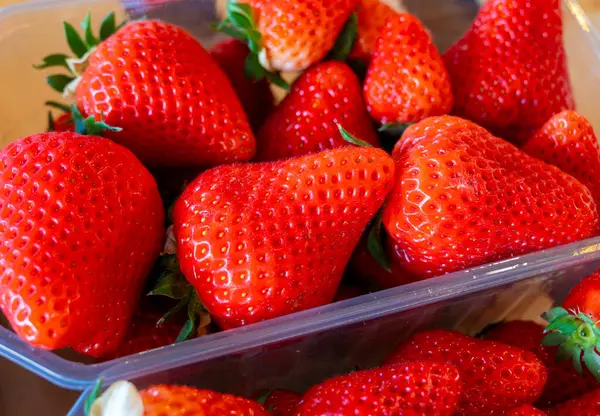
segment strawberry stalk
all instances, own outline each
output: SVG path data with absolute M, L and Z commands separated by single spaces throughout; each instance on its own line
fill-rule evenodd
M 327 56 L 325 60 L 331 60 L 346 61 L 352 50 L 358 34 L 358 18 L 356 13 L 352 13 L 346 22 L 335 43 L 334 46 Z
M 575 370 L 579 375 L 583 374 L 582 362 L 600 383 L 600 330 L 592 319 L 582 312 L 569 311 L 561 307 L 555 307 L 546 312 L 542 315 L 549 323 L 545 331 L 545 336 L 542 341 L 542 345 L 558 347 L 557 356 L 557 360 L 562 361 L 571 360 Z
M 247 77 L 253 80 L 258 81 L 265 78 L 273 84 L 278 86 L 284 90 L 289 91 L 290 87 L 287 83 L 281 76 L 279 72 L 269 71 L 260 62 L 259 55 L 263 49 L 261 33 L 257 30 L 257 26 L 252 7 L 247 4 L 238 3 L 234 0 L 229 0 L 227 4 L 227 18 L 215 26 L 217 30 L 230 36 L 246 43 L 251 52 L 246 60 L 244 69 Z

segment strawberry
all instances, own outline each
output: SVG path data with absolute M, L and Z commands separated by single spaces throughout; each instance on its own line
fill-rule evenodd
M 269 394 L 264 404 L 264 406 L 270 411 L 273 416 L 294 416 L 296 408 L 301 397 L 298 393 L 288 390 L 276 389 Z
M 541 410 L 537 409 L 530 405 L 523 405 L 508 412 L 506 416 L 546 416 L 546 413 Z
M 329 61 L 308 69 L 294 84 L 292 90 L 267 119 L 258 133 L 258 160 L 277 160 L 321 151 L 327 149 L 348 145 L 338 130 L 337 124 L 342 124 L 351 134 L 378 147 L 379 141 L 368 115 L 362 98 L 359 81 L 350 68 L 341 62 Z
M 598 213 L 589 190 L 574 178 L 556 168 L 529 156 L 504 140 L 494 137 L 484 129 L 467 120 L 449 116 L 429 118 L 408 128 L 393 151 L 397 169 L 396 185 L 389 198 L 383 213 L 383 224 L 401 252 L 402 265 L 411 272 L 422 277 L 434 276 L 590 237 L 594 234 L 598 226 Z
M 556 361 L 557 352 L 556 347 L 544 346 L 542 342 L 544 335 L 544 327 L 532 321 L 510 321 L 495 327 L 485 334 L 485 339 L 511 345 L 532 352 L 545 364 L 548 374 L 548 380 L 541 396 L 535 403 L 539 406 L 545 408 L 589 392 L 597 387 L 597 382 L 587 370 L 582 376 L 578 375 L 570 361 Z
M 266 416 L 270 414 L 263 406 L 253 401 L 240 397 L 185 386 L 163 385 L 159 385 L 150 387 L 139 392 L 142 400 L 144 411 L 144 416 L 183 415 L 221 416 L 229 415 L 250 416 Z
M 272 81 L 282 83 L 271 73 L 280 71 L 287 72 L 302 71 L 322 60 L 333 47 L 346 22 L 360 0 L 291 0 L 247 1 L 238 2 L 230 1 L 227 8 L 227 18 L 219 25 L 219 29 L 237 38 L 244 39 L 252 52 L 248 60 L 247 69 L 255 78 L 268 77 Z
M 377 41 L 372 60 L 368 70 L 364 86 L 364 95 L 368 110 L 372 118 L 382 124 L 417 122 L 427 117 L 447 114 L 452 109 L 453 99 L 449 76 L 442 60 L 427 31 L 416 17 L 407 13 L 400 13 L 388 19 Z
M 548 410 L 548 416 L 596 416 L 600 415 L 600 388 L 577 398 L 572 399 L 564 403 L 558 405 L 554 408 Z
M 522 150 L 532 156 L 558 167 L 565 172 L 573 176 L 589 188 L 598 206 L 600 206 L 600 161 L 600 148 L 592 126 L 584 117 L 573 111 L 565 111 L 555 115 L 533 136 L 523 145 Z
M 181 324 L 174 320 L 169 320 L 159 325 L 156 324 L 161 320 L 163 313 L 148 302 L 143 302 L 143 306 L 141 306 L 133 317 L 125 337 L 121 342 L 117 350 L 110 354 L 102 357 L 103 359 L 108 360 L 135 354 L 166 346 L 174 343 L 181 329 Z
M 509 410 L 524 404 L 532 404 L 542 392 L 547 377 L 544 365 L 533 353 L 514 347 L 495 342 L 475 339 L 455 331 L 438 329 L 420 332 L 412 336 L 395 350 L 391 354 L 386 360 L 387 365 L 408 361 L 427 360 L 448 363 L 454 365 L 458 368 L 463 385 L 463 390 L 459 414 L 475 416 L 503 414 Z
M 383 203 L 392 185 L 394 168 L 391 158 L 380 149 L 349 146 L 312 155 L 277 162 L 221 166 L 202 173 L 191 183 L 178 200 L 173 211 L 175 237 L 178 242 L 177 254 L 184 276 L 194 285 L 203 304 L 222 328 L 236 327 L 329 303 L 333 299 L 345 267 L 367 224 Z
M 59 110 L 61 113 L 59 117 L 55 120 L 54 119 L 51 111 L 48 112 L 48 125 L 47 132 L 51 132 L 55 131 L 59 132 L 64 131 L 70 131 L 74 132 L 76 130 L 71 112 L 71 108 L 61 103 L 56 102 L 52 101 L 47 101 L 45 104 L 50 107 Z
M 600 320 L 600 271 L 596 271 L 573 287 L 560 307 L 556 307 L 546 312 L 543 316 L 549 323 L 546 329 L 547 334 L 543 341 L 544 345 L 559 346 L 556 356 L 558 360 L 571 360 L 573 367 L 578 374 L 585 374 L 589 371 L 600 383 L 600 328 L 598 324 Z
M 175 26 L 160 21 L 137 21 L 126 24 L 115 32 L 114 15 L 103 23 L 99 39 L 91 32 L 88 14 L 85 41 L 72 29 L 66 31 L 70 46 L 79 58 L 75 60 L 65 57 L 51 64 L 69 67 L 72 76 L 54 75 L 48 78 L 49 83 L 59 91 L 74 93 L 77 105 L 84 115 L 104 119 L 108 124 L 121 126 L 122 132 L 107 132 L 106 136 L 130 149 L 146 164 L 153 166 L 212 166 L 224 163 L 250 160 L 255 154 L 255 140 L 241 105 L 226 76 L 209 54 L 190 34 Z
M 455 104 L 454 114 L 472 120 L 500 136 L 516 143 L 521 142 L 543 125 L 553 114 L 575 107 L 567 67 L 564 47 L 561 8 L 561 0 L 489 0 L 481 8 L 469 31 L 452 47 L 443 56 L 452 81 Z
M 131 152 L 107 139 L 68 132 L 55 132 L 30 136 L 9 144 L 0 154 L 0 307 L 19 336 L 32 345 L 45 349 L 56 349 L 69 346 L 87 355 L 100 356 L 115 350 L 124 336 L 134 311 L 146 277 L 159 253 L 163 238 L 164 214 L 162 204 L 154 179 Z
M 390 416 L 396 415 L 413 416 L 434 416 L 454 415 L 461 395 L 461 383 L 457 369 L 451 365 L 427 362 L 411 362 L 370 370 L 365 370 L 342 376 L 335 377 L 313 387 L 305 393 L 297 409 L 297 416 L 346 415 L 367 415 Z
M 229 39 L 221 42 L 213 46 L 209 51 L 212 57 L 218 64 L 227 76 L 238 96 L 252 126 L 256 130 L 261 126 L 267 116 L 272 110 L 274 106 L 274 98 L 272 93 L 266 80 L 262 80 L 254 82 L 246 77 L 244 71 L 244 65 L 245 61 L 251 52 L 244 43 L 235 39 Z
M 398 12 L 384 1 L 380 0 L 361 0 L 357 9 L 357 36 L 350 55 L 350 58 L 358 59 L 368 63 L 375 48 L 376 42 L 388 18 L 395 16 Z M 398 11 L 405 11 L 401 9 Z

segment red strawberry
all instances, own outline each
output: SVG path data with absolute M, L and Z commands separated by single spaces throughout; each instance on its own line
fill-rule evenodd
M 255 65 L 249 65 L 256 76 L 265 76 L 264 70 L 291 72 L 301 71 L 322 60 L 333 47 L 346 22 L 360 0 L 293 0 L 247 1 L 233 2 L 228 5 L 228 18 L 219 26 L 227 33 L 234 33 L 247 40 L 253 53 L 249 61 Z
M 88 355 L 98 356 L 114 351 L 123 338 L 136 307 L 145 278 L 160 250 L 163 238 L 164 211 L 154 179 L 131 152 L 107 139 L 66 132 L 40 134 L 24 138 L 10 144 L 0 152 L 0 307 L 19 336 L 32 345 L 46 349 L 56 349 L 69 346 Z
M 170 319 L 158 326 L 156 325 L 165 313 L 145 303 L 139 309 L 133 317 L 125 337 L 121 342 L 117 350 L 113 353 L 102 357 L 104 359 L 108 360 L 131 355 L 147 351 L 169 345 L 174 343 L 181 329 L 182 324 L 174 319 Z
M 274 416 L 294 416 L 297 405 L 302 396 L 295 392 L 287 390 L 276 389 L 271 392 L 264 403 L 264 407 L 270 410 L 271 414 Z
M 156 385 L 140 391 L 144 410 L 144 416 L 182 415 L 223 416 L 235 415 L 244 416 L 267 416 L 271 414 L 259 404 L 247 399 L 227 394 L 223 394 L 208 390 L 203 390 L 185 386 L 163 385 Z
M 386 364 L 420 360 L 430 360 L 452 364 L 458 368 L 463 384 L 463 390 L 459 414 L 473 416 L 503 414 L 509 410 L 524 404 L 531 404 L 540 396 L 546 381 L 546 370 L 543 364 L 533 353 L 499 343 L 475 339 L 454 331 L 438 329 L 421 332 L 412 336 L 395 350 L 386 360 Z
M 263 80 L 254 82 L 246 77 L 244 70 L 244 64 L 250 52 L 247 46 L 239 40 L 231 39 L 219 43 L 213 46 L 210 50 L 211 55 L 225 73 L 238 96 L 251 124 L 254 129 L 258 129 L 262 124 L 267 116 L 272 110 L 274 106 L 274 98 L 267 81 Z
M 382 150 L 350 146 L 278 162 L 222 166 L 203 173 L 186 189 L 175 205 L 173 214 L 181 271 L 195 287 L 202 302 L 221 327 L 228 328 L 244 325 L 332 302 L 345 267 L 367 224 L 381 206 L 392 185 L 394 170 L 393 162 Z
M 545 313 L 544 318 L 550 323 L 546 329 L 547 334 L 544 340 L 545 345 L 560 346 L 555 357 L 562 360 L 570 359 L 576 371 L 580 374 L 589 371 L 600 383 L 600 328 L 598 323 L 600 319 L 600 271 L 597 271 L 573 287 L 561 307 L 556 307 Z
M 581 376 L 576 373 L 570 361 L 556 361 L 557 351 L 556 347 L 544 346 L 542 342 L 544 335 L 544 327 L 534 322 L 528 321 L 510 321 L 495 327 L 485 334 L 485 339 L 511 345 L 534 353 L 546 366 L 548 373 L 548 380 L 541 396 L 536 403 L 539 406 L 545 408 L 589 392 L 597 387 L 597 383 L 593 376 L 587 371 Z
M 49 131 L 62 132 L 75 131 L 75 127 L 72 118 L 71 114 L 66 113 L 61 115 L 58 119 L 54 120 Z
M 529 156 L 505 141 L 495 137 L 474 123 L 456 117 L 444 116 L 431 118 L 409 127 L 394 150 L 397 175 L 395 189 L 391 194 L 383 214 L 383 225 L 403 253 L 401 257 L 404 266 L 418 276 L 434 276 L 590 237 L 594 234 L 598 226 L 598 214 L 589 190 L 575 179 L 556 168 Z
M 385 25 L 377 42 L 364 85 L 364 96 L 371 117 L 382 124 L 416 122 L 426 117 L 447 114 L 452 109 L 453 99 L 449 76 L 442 60 L 427 31 L 417 18 L 407 13 L 400 13 L 390 18 Z
M 305 393 L 297 409 L 297 416 L 348 415 L 367 415 L 390 416 L 398 415 L 411 416 L 434 416 L 454 415 L 461 395 L 461 383 L 457 369 L 451 365 L 427 362 L 413 362 L 376 369 L 360 371 L 347 375 L 335 377 L 313 387 Z
M 454 111 L 456 115 L 472 120 L 508 140 L 520 142 L 544 124 L 552 115 L 566 109 L 574 109 L 574 103 L 567 68 L 562 32 L 561 0 L 489 0 L 483 5 L 470 30 L 443 56 L 452 80 L 455 103 Z
M 351 134 L 373 145 L 378 146 L 379 141 L 367 112 L 362 98 L 359 81 L 351 69 L 341 62 L 329 61 L 315 66 L 306 71 L 294 84 L 290 93 L 268 118 L 258 133 L 258 160 L 278 160 L 348 145 L 339 132 L 337 124 L 341 124 Z
M 548 416 L 596 416 L 600 415 L 600 388 L 587 394 L 558 405 L 555 408 L 548 410 Z
M 573 176 L 589 188 L 596 202 L 600 207 L 600 148 L 592 126 L 584 117 L 573 111 L 564 111 L 554 116 L 530 139 L 526 142 L 522 148 L 528 154 L 558 167 L 565 172 Z
M 507 416 L 546 416 L 546 413 L 538 409 L 537 409 L 530 405 L 524 405 L 512 410 L 507 413 Z
M 388 18 L 395 16 L 398 12 L 383 1 L 379 0 L 361 0 L 357 9 L 357 21 L 358 30 L 356 39 L 351 52 L 350 57 L 369 62 L 372 54 L 375 48 L 376 42 Z
M 49 81 L 57 90 L 74 91 L 77 105 L 85 116 L 103 117 L 108 124 L 122 127 L 121 133 L 107 132 L 106 136 L 129 148 L 145 163 L 152 166 L 212 166 L 224 163 L 250 160 L 255 154 L 255 140 L 240 103 L 226 76 L 209 54 L 191 35 L 176 26 L 156 21 L 135 21 L 125 25 L 111 36 L 103 36 L 94 42 L 79 40 L 80 46 L 75 48 L 72 34 L 70 43 L 74 52 L 81 57 L 80 62 L 71 65 L 78 80 L 66 86 L 50 76 Z M 114 14 L 111 27 L 102 28 L 100 33 L 114 31 Z

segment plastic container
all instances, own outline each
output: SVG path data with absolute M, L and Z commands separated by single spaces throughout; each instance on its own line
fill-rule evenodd
M 560 300 L 574 283 L 600 265 L 600 237 L 484 266 L 322 307 L 250 326 L 207 336 L 180 344 L 100 364 L 87 364 L 69 360 L 51 352 L 37 350 L 28 346 L 9 330 L 0 327 L 0 354 L 58 385 L 71 389 L 87 390 L 100 376 L 108 383 L 120 379 L 131 379 L 141 387 L 158 382 L 184 383 L 247 395 L 263 388 L 274 387 L 302 388 L 332 374 L 374 364 L 397 342 L 416 329 L 434 326 L 457 327 L 474 331 L 488 323 L 519 311 L 534 315 L 543 310 L 554 300 Z M 133 17 L 149 16 L 179 24 L 199 36 L 206 45 L 214 42 L 208 23 L 214 19 L 214 4 L 210 1 L 194 0 L 141 3 L 119 3 L 113 0 L 39 0 L 33 3 L 0 9 L 0 54 L 3 64 L 0 80 L 0 143 L 4 144 L 21 136 L 45 129 L 46 111 L 41 104 L 46 100 L 59 98 L 44 83 L 43 74 L 30 67 L 48 52 L 66 52 L 66 45 L 62 37 L 61 20 L 77 24 L 90 9 L 96 22 L 110 10 L 116 10 L 122 18 L 128 11 Z M 566 38 L 569 46 L 570 65 L 575 78 L 584 73 L 587 85 L 575 86 L 575 92 L 584 91 L 584 96 L 595 96 L 593 89 L 600 90 L 600 83 L 596 78 L 596 48 L 599 44 L 586 17 L 575 2 L 567 1 L 565 11 Z M 434 34 L 442 50 L 459 37 L 469 24 L 477 9 L 476 2 L 465 0 L 412 0 L 405 2 L 410 10 L 421 17 Z M 593 109 L 582 97 L 580 110 L 593 120 Z

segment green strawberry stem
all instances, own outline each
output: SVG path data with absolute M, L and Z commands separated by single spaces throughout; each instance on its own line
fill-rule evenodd
M 64 54 L 52 54 L 44 57 L 41 64 L 32 66 L 36 69 L 41 69 L 58 67 L 62 67 L 68 71 L 68 75 L 64 74 L 55 74 L 49 75 L 46 79 L 47 83 L 56 91 L 62 93 L 73 93 L 77 84 L 79 77 L 87 67 L 87 59 L 96 46 L 116 32 L 125 22 L 118 26 L 115 24 L 115 13 L 111 11 L 103 20 L 101 24 L 98 37 L 92 32 L 91 13 L 87 14 L 85 20 L 80 24 L 84 32 L 82 37 L 73 25 L 67 22 L 63 22 L 63 27 L 67 43 L 71 51 L 76 57 L 70 57 Z
M 346 22 L 335 43 L 332 49 L 324 60 L 331 60 L 346 61 L 351 52 L 357 37 L 358 31 L 358 18 L 356 13 L 352 13 Z
M 227 4 L 227 18 L 215 26 L 217 30 L 246 43 L 251 51 L 246 61 L 244 67 L 247 78 L 257 81 L 266 78 L 269 82 L 289 92 L 290 87 L 287 83 L 281 76 L 279 72 L 270 71 L 263 67 L 259 59 L 259 54 L 263 48 L 262 43 L 262 34 L 257 30 L 257 26 L 251 5 L 239 3 L 234 0 L 229 0 Z
M 89 416 L 91 412 L 91 408 L 93 404 L 98 397 L 101 389 L 103 381 L 102 378 L 98 379 L 93 389 L 90 393 L 89 395 L 86 399 L 84 405 L 84 415 Z
M 582 312 L 568 311 L 561 307 L 555 307 L 546 312 L 542 315 L 549 323 L 545 331 L 546 335 L 542 341 L 542 345 L 553 346 L 557 346 L 557 361 L 571 360 L 574 368 L 578 374 L 582 375 L 583 371 L 582 362 L 597 380 L 600 382 L 600 329 L 592 319 Z
M 187 319 L 174 343 L 178 343 L 187 340 L 197 331 L 210 323 L 210 317 L 206 309 L 198 297 L 197 293 L 194 288 L 185 278 L 181 272 L 178 260 L 175 254 L 163 254 L 159 260 L 158 268 L 160 269 L 160 275 L 155 285 L 148 295 L 155 296 L 165 296 L 178 301 L 177 304 L 158 320 L 157 326 L 161 325 L 178 314 L 183 310 L 187 310 Z

